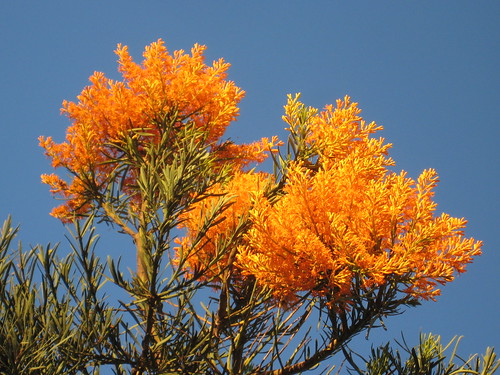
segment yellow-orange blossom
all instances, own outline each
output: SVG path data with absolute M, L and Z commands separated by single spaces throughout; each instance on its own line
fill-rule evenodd
M 314 152 L 308 159 L 290 162 L 284 172 L 286 178 L 279 194 L 268 199 L 269 188 L 278 183 L 269 174 L 235 169 L 231 181 L 212 188 L 213 197 L 200 201 L 185 214 L 183 224 L 188 234 L 178 242 L 192 254 L 188 262 L 191 268 L 204 269 L 226 240 L 232 237 L 241 220 L 248 220 L 246 232 L 236 238 L 237 254 L 233 266 L 240 277 L 254 276 L 261 285 L 270 287 L 278 300 L 292 300 L 300 293 L 310 291 L 337 301 L 347 300 L 353 291 L 354 279 L 360 280 L 362 288 L 378 287 L 388 282 L 399 285 L 400 290 L 420 298 L 433 298 L 439 291 L 436 286 L 452 280 L 455 272 L 463 272 L 465 265 L 480 253 L 481 243 L 463 237 L 466 220 L 435 214 L 436 205 L 432 199 L 437 177 L 434 170 L 426 170 L 415 182 L 403 172 L 397 174 L 387 168 L 395 163 L 386 155 L 390 146 L 371 136 L 381 128 L 374 123 L 365 124 L 356 105 L 347 97 L 319 113 L 311 111 L 307 123 L 306 143 Z M 55 144 L 51 138 L 41 138 L 41 144 L 52 159 L 54 167 L 65 166 L 74 176 L 69 184 L 56 175 L 44 175 L 42 179 L 67 201 L 52 214 L 66 221 L 73 213 L 84 214 L 92 208 L 81 175 L 90 172 L 103 182 L 113 166 L 109 159 L 116 151 L 109 145 L 123 140 L 132 128 L 154 129 L 153 120 L 174 109 L 208 133 L 207 144 L 212 146 L 220 140 L 227 126 L 238 114 L 237 104 L 244 94 L 233 83 L 225 80 L 228 65 L 221 60 L 208 67 L 203 62 L 203 46 L 194 46 L 191 57 L 178 50 L 171 57 L 160 40 L 146 49 L 142 67 L 134 63 L 125 47 L 119 47 L 117 52 L 124 83 L 107 80 L 101 72 L 91 76 L 92 85 L 82 91 L 78 103 L 64 102 L 63 110 L 73 122 L 65 143 Z M 229 144 L 222 149 L 212 150 L 242 166 L 250 161 L 262 161 L 265 152 L 279 143 L 274 139 L 244 146 Z M 205 240 L 193 246 L 192 241 L 201 229 L 204 215 L 220 193 L 228 194 L 233 204 L 221 214 L 220 220 L 205 233 Z M 283 119 L 292 127 L 297 121 L 302 103 L 290 96 Z M 222 270 L 229 259 L 221 256 L 221 265 L 205 270 L 213 276 Z M 143 142 L 155 142 L 155 137 L 146 137 Z M 127 183 L 134 185 L 132 173 Z
M 438 179 L 433 169 L 424 171 L 416 182 L 406 176 L 404 172 L 397 174 L 386 169 L 394 162 L 385 156 L 390 145 L 383 145 L 383 139 L 370 138 L 370 134 L 380 129 L 375 123 L 367 124 L 359 117 L 360 109 L 346 97 L 344 101 L 338 100 L 336 108 L 329 106 L 322 112 L 311 119 L 309 141 L 318 151 L 319 170 L 315 172 L 298 163 L 291 167 L 284 197 L 273 205 L 263 198 L 257 200 L 251 212 L 253 225 L 246 237 L 247 243 L 242 249 L 238 258 L 246 273 L 255 275 L 284 296 L 300 291 L 315 289 L 320 294 L 333 291 L 339 298 L 350 295 L 355 274 L 361 277 L 364 287 L 379 286 L 392 277 L 407 283 L 404 291 L 423 298 L 431 298 L 439 292 L 434 285 L 452 280 L 454 271 L 461 272 L 473 256 L 480 254 L 480 243 L 462 237 L 466 221 L 445 215 L 434 217 L 436 205 L 432 200 L 432 190 Z M 294 100 L 290 100 L 286 115 L 293 117 Z M 318 286 L 318 281 L 324 282 L 324 286 Z
M 143 65 L 134 63 L 126 46 L 119 45 L 117 51 L 119 67 L 124 81 L 114 81 L 106 78 L 103 73 L 95 72 L 90 78 L 91 85 L 85 88 L 78 97 L 78 103 L 64 101 L 62 111 L 73 123 L 67 130 L 66 141 L 58 145 L 49 137 L 40 137 L 40 144 L 52 160 L 53 167 L 65 167 L 72 176 L 69 184 L 56 174 L 42 175 L 42 181 L 51 186 L 51 191 L 65 199 L 65 203 L 53 210 L 52 215 L 64 221 L 70 220 L 75 215 L 84 215 L 90 210 L 91 203 L 88 198 L 88 176 L 92 177 L 96 186 L 105 186 L 111 173 L 118 165 L 113 160 L 121 155 L 120 145 L 138 129 L 144 134 L 149 132 L 150 136 L 142 136 L 141 143 L 157 142 L 158 124 L 167 118 L 174 117 L 175 126 L 179 128 L 190 122 L 206 134 L 205 144 L 223 160 L 230 160 L 236 165 L 245 165 L 253 161 L 262 161 L 265 157 L 265 150 L 269 142 L 266 138 L 259 142 L 247 145 L 238 145 L 227 143 L 218 148 L 218 143 L 228 125 L 237 117 L 239 110 L 237 105 L 244 95 L 243 91 L 226 78 L 229 64 L 220 59 L 209 66 L 204 63 L 204 46 L 194 45 L 190 55 L 179 49 L 171 56 L 161 39 L 145 48 Z M 135 171 L 132 166 L 123 187 L 124 193 L 134 195 Z
M 239 245 L 236 263 L 237 268 L 242 275 L 253 276 L 262 284 L 271 288 L 278 300 L 294 300 L 299 293 L 310 291 L 317 295 L 328 295 L 331 303 L 345 305 L 353 291 L 355 277 L 360 278 L 362 288 L 379 287 L 388 282 L 397 283 L 401 291 L 418 298 L 433 299 L 439 292 L 435 285 L 452 281 L 455 272 L 463 272 L 473 256 L 479 255 L 481 243 L 462 236 L 467 221 L 445 215 L 434 216 L 436 205 L 432 199 L 437 179 L 436 172 L 431 169 L 424 171 L 416 182 L 407 177 L 405 171 L 398 174 L 386 169 L 395 163 L 386 155 L 390 145 L 369 136 L 382 128 L 374 123 L 366 124 L 359 115 L 358 105 L 347 98 L 339 100 L 336 107 L 327 106 L 324 111 L 309 118 L 307 144 L 316 151 L 315 167 L 311 167 L 311 162 L 292 162 L 288 170 L 282 197 L 276 202 L 265 198 L 266 185 L 261 174 L 236 175 L 232 183 L 215 191 L 233 196 L 234 205 L 223 216 L 225 220 L 207 232 L 208 241 L 193 255 L 191 266 L 198 267 L 216 253 L 216 245 L 232 234 L 241 216 L 250 216 L 251 225 Z M 186 223 L 190 236 L 183 240 L 184 245 L 196 233 L 199 216 L 210 203 L 206 201 L 198 204 L 196 209 L 188 213 Z M 302 105 L 297 98 L 289 97 L 284 120 L 292 126 L 299 116 L 298 110 Z

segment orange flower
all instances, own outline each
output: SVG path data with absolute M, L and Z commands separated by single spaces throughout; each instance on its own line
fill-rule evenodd
M 187 236 L 179 241 L 183 254 L 190 253 L 187 264 L 192 270 L 202 270 L 207 276 L 217 276 L 230 262 L 239 277 L 253 277 L 261 284 L 272 289 L 277 300 L 287 302 L 294 301 L 303 291 L 327 297 L 330 305 L 346 308 L 353 293 L 359 293 L 354 280 L 360 280 L 362 288 L 369 290 L 390 283 L 403 292 L 418 298 L 433 299 L 439 292 L 436 286 L 453 280 L 454 274 L 463 271 L 473 257 L 480 254 L 481 243 L 464 237 L 465 220 L 443 215 L 435 217 L 436 205 L 432 199 L 437 180 L 436 172 L 431 169 L 424 171 L 416 182 L 407 177 L 405 171 L 398 174 L 387 169 L 395 163 L 387 155 L 390 145 L 370 136 L 382 128 L 374 123 L 366 124 L 359 115 L 361 110 L 348 97 L 321 112 L 304 106 L 295 98 L 290 97 L 284 118 L 293 136 L 301 137 L 306 156 L 287 165 L 285 183 L 278 196 L 267 197 L 269 176 L 252 172 L 236 174 L 231 182 L 212 191 L 213 197 L 197 203 L 184 217 L 183 227 L 187 229 Z M 213 217 L 209 214 L 220 200 L 223 195 L 231 202 L 227 209 Z M 235 253 L 236 261 L 229 259 Z M 210 226 L 206 220 L 216 222 Z
M 235 254 L 231 254 L 239 243 L 246 227 L 247 216 L 256 199 L 262 196 L 271 180 L 271 176 L 265 173 L 244 172 L 236 172 L 232 179 L 223 186 L 219 185 L 215 186 L 208 192 L 210 196 L 194 205 L 191 210 L 182 215 L 179 227 L 187 229 L 187 236 L 177 241 L 181 245 L 177 249 L 177 253 L 188 254 L 187 261 L 187 266 L 194 270 L 203 270 L 206 277 L 217 277 L 224 268 L 228 266 Z
M 438 178 L 434 170 L 425 170 L 416 182 L 406 177 L 404 172 L 397 174 L 386 169 L 394 162 L 386 156 L 389 145 L 383 143 L 383 139 L 372 139 L 369 135 L 382 128 L 373 123 L 367 125 L 359 116 L 360 110 L 346 97 L 344 101 L 338 101 L 336 108 L 329 106 L 322 112 L 308 119 L 307 141 L 310 148 L 315 150 L 318 168 L 311 168 L 307 162 L 292 163 L 287 172 L 287 179 L 283 197 L 274 204 L 261 196 L 255 202 L 250 212 L 252 225 L 245 237 L 245 242 L 237 256 L 237 263 L 244 275 L 251 275 L 272 289 L 279 300 L 292 300 L 301 292 L 311 291 L 318 295 L 329 296 L 333 303 L 342 305 L 353 292 L 355 276 L 362 279 L 362 288 L 378 287 L 389 281 L 397 281 L 405 292 L 420 298 L 432 298 L 440 292 L 435 286 L 452 280 L 455 272 L 463 272 L 465 265 L 480 253 L 481 243 L 462 237 L 466 221 L 445 215 L 434 216 L 436 205 L 431 199 Z M 289 117 L 288 122 L 293 123 L 294 119 Z
M 90 77 L 91 85 L 85 88 L 78 97 L 78 102 L 64 101 L 62 111 L 73 123 L 68 129 L 65 142 L 58 144 L 49 137 L 40 137 L 40 144 L 52 160 L 53 167 L 65 167 L 72 176 L 72 180 L 64 186 L 60 181 L 43 179 L 52 186 L 52 191 L 68 201 L 51 214 L 63 220 L 69 220 L 77 207 L 77 215 L 85 214 L 91 206 L 92 194 L 88 194 L 90 190 L 101 189 L 113 182 L 110 177 L 117 168 L 124 166 L 122 146 L 131 136 L 139 143 L 139 147 L 156 141 L 168 122 L 172 133 L 178 132 L 188 123 L 193 124 L 206 135 L 202 138 L 206 146 L 219 153 L 221 162 L 242 166 L 254 161 L 260 161 L 265 156 L 259 143 L 248 145 L 234 145 L 222 151 L 220 140 L 226 128 L 238 115 L 238 103 L 245 94 L 232 81 L 228 81 L 226 72 L 230 65 L 221 59 L 209 66 L 205 64 L 203 53 L 206 47 L 195 44 L 190 55 L 181 50 L 170 55 L 161 39 L 145 48 L 143 65 L 136 64 L 132 59 L 126 46 L 119 45 L 117 50 L 119 69 L 123 77 L 122 83 L 107 79 L 103 73 L 97 72 Z M 121 176 L 126 183 L 122 192 L 134 197 L 135 168 L 131 165 L 126 176 Z
M 270 139 L 264 136 L 260 141 L 249 144 L 243 144 L 239 145 L 231 142 L 226 142 L 214 150 L 217 152 L 220 161 L 232 161 L 238 170 L 252 163 L 261 163 L 268 157 L 269 153 L 275 153 L 279 150 L 276 148 L 284 143 L 278 139 L 276 135 Z

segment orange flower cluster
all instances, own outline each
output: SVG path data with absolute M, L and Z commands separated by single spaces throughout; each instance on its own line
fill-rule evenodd
M 381 128 L 374 123 L 366 124 L 359 115 L 360 109 L 346 97 L 343 101 L 339 100 L 336 107 L 330 106 L 310 119 L 307 143 L 317 151 L 317 171 L 301 163 L 291 164 L 283 197 L 275 205 L 263 198 L 257 200 L 250 213 L 253 225 L 246 236 L 247 245 L 238 253 L 238 262 L 244 273 L 253 275 L 263 283 L 271 287 L 279 298 L 291 298 L 299 292 L 312 290 L 321 295 L 329 293 L 340 301 L 352 293 L 354 276 L 360 277 L 365 288 L 380 286 L 390 280 L 405 284 L 405 292 L 421 298 L 432 298 L 440 292 L 435 286 L 452 280 L 454 272 L 463 272 L 465 264 L 470 262 L 473 256 L 480 254 L 481 243 L 463 237 L 464 219 L 453 218 L 445 214 L 434 217 L 436 206 L 432 198 L 437 179 L 435 170 L 425 170 L 416 182 L 406 176 L 404 172 L 397 174 L 386 169 L 394 162 L 386 156 L 390 146 L 381 138 L 376 139 L 369 136 Z M 298 103 L 297 98 L 288 100 L 286 119 L 293 118 Z
M 40 137 L 40 142 L 55 167 L 65 167 L 73 179 L 68 183 L 55 174 L 41 176 L 43 181 L 51 186 L 51 191 L 67 200 L 51 214 L 65 221 L 76 215 L 85 215 L 92 207 L 96 189 L 103 195 L 116 169 L 121 167 L 126 175 L 120 175 L 120 197 L 135 197 L 137 165 L 123 159 L 124 145 L 132 140 L 144 149 L 159 142 L 165 133 L 182 138 L 181 130 L 195 128 L 203 133 L 201 149 L 213 152 L 218 162 L 232 164 L 232 179 L 207 191 L 208 198 L 198 201 L 180 219 L 187 236 L 179 240 L 178 254 L 188 254 L 186 266 L 206 272 L 206 276 L 215 277 L 229 265 L 242 277 L 250 276 L 273 290 L 277 300 L 291 301 L 304 291 L 327 297 L 340 305 L 355 292 L 355 281 L 368 290 L 388 283 L 415 297 L 432 300 L 439 292 L 437 285 L 451 281 L 456 272 L 462 272 L 473 257 L 480 254 L 481 243 L 464 237 L 465 220 L 437 214 L 432 192 L 438 181 L 435 170 L 425 170 L 416 181 L 387 169 L 395 164 L 387 155 L 391 144 L 384 144 L 384 139 L 371 137 L 382 127 L 362 121 L 359 107 L 347 97 L 319 112 L 313 108 L 306 108 L 297 98 L 290 97 L 285 109 L 284 121 L 289 125 L 292 155 L 279 166 L 284 180 L 274 181 L 272 175 L 242 170 L 250 162 L 260 162 L 281 143 L 276 137 L 247 145 L 239 145 L 221 140 L 226 128 L 238 115 L 238 103 L 245 93 L 225 78 L 228 65 L 222 59 L 207 67 L 203 58 L 204 46 L 194 45 L 190 55 L 178 50 L 170 55 L 161 40 L 146 48 L 142 65 L 134 63 L 126 47 L 119 46 L 117 50 L 123 82 L 108 80 L 101 72 L 90 77 L 91 85 L 83 90 L 76 103 L 64 102 L 62 111 L 72 120 L 64 143 L 57 144 L 49 137 Z
M 237 105 L 244 95 L 243 91 L 226 79 L 229 64 L 220 59 L 209 66 L 204 63 L 204 46 L 194 45 L 190 55 L 181 50 L 170 55 L 161 39 L 145 48 L 143 65 L 135 64 L 126 47 L 119 45 L 117 51 L 120 72 L 123 76 L 122 82 L 107 79 L 103 73 L 97 72 L 90 77 L 91 85 L 85 88 L 79 96 L 77 103 L 64 101 L 62 111 L 71 119 L 72 124 L 67 131 L 66 142 L 57 145 L 50 137 L 40 137 L 40 144 L 51 159 L 53 167 L 65 167 L 73 177 L 69 184 L 54 174 L 42 176 L 42 181 L 50 185 L 51 191 L 67 201 L 52 212 L 54 216 L 66 221 L 74 214 L 85 214 L 89 208 L 87 189 L 90 175 L 94 186 L 104 186 L 116 165 L 115 160 L 121 156 L 120 146 L 133 130 L 140 131 L 143 143 L 156 141 L 160 132 L 159 125 L 167 121 L 175 123 L 174 129 L 178 129 L 190 122 L 205 133 L 205 144 L 215 150 L 220 150 L 221 157 L 243 166 L 252 161 L 261 161 L 263 157 L 262 143 L 251 145 L 233 145 L 221 148 L 217 144 L 229 123 L 237 117 L 239 109 Z M 133 166 L 126 179 L 126 189 L 134 185 L 135 179 Z
M 191 269 L 204 270 L 204 277 L 217 277 L 230 262 L 235 258 L 238 242 L 241 238 L 241 233 L 245 231 L 249 212 L 255 201 L 260 197 L 272 181 L 271 176 L 266 173 L 249 173 L 237 172 L 229 182 L 223 186 L 218 184 L 209 191 L 210 197 L 199 202 L 190 210 L 184 213 L 179 227 L 187 229 L 187 236 L 177 240 L 180 246 L 176 249 L 178 254 L 182 252 L 188 255 L 186 265 Z M 218 261 L 213 264 L 214 258 Z
M 382 128 L 374 123 L 366 124 L 359 115 L 361 110 L 347 97 L 319 113 L 313 109 L 309 109 L 306 146 L 315 153 L 305 161 L 291 163 L 286 173 L 286 182 L 280 199 L 266 199 L 262 178 L 249 173 L 238 175 L 220 192 L 232 196 L 235 204 L 220 217 L 224 220 L 206 233 L 206 241 L 200 241 L 190 266 L 199 268 L 214 256 L 217 242 L 227 241 L 240 218 L 248 216 L 251 224 L 240 241 L 236 258 L 236 265 L 242 275 L 250 275 L 273 290 L 277 300 L 292 301 L 302 292 L 312 291 L 316 295 L 327 296 L 340 306 L 354 291 L 354 278 L 360 280 L 364 289 L 376 288 L 390 282 L 402 291 L 418 298 L 433 299 L 439 292 L 435 285 L 452 281 L 455 272 L 463 272 L 465 265 L 480 253 L 481 243 L 462 236 L 466 221 L 445 215 L 435 216 L 436 205 L 432 199 L 437 179 L 435 170 L 425 170 L 415 182 L 403 172 L 397 174 L 387 169 L 395 163 L 386 155 L 391 144 L 385 144 L 383 139 L 370 136 Z M 208 203 L 204 202 L 197 205 L 186 224 L 192 237 L 200 228 L 200 221 Z M 300 109 L 305 107 L 295 98 L 289 98 L 284 119 L 292 126 L 297 123 Z

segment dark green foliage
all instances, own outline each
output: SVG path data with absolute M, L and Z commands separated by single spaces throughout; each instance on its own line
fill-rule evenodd
M 495 373 L 500 366 L 500 362 L 492 348 L 487 348 L 486 352 L 482 357 L 475 355 L 465 360 L 457 355 L 460 338 L 455 337 L 444 347 L 439 336 L 421 334 L 419 346 L 411 348 L 403 340 L 403 344 L 397 344 L 407 358 L 403 360 L 401 350 L 395 349 L 388 344 L 376 348 L 372 348 L 370 357 L 366 359 L 356 354 L 361 360 L 362 364 L 356 363 L 352 353 L 345 352 L 346 358 L 352 367 L 350 374 L 367 375 L 462 375 L 468 374 L 479 375 L 489 375 Z M 365 370 L 360 368 L 365 366 Z M 451 353 L 447 352 L 451 349 Z

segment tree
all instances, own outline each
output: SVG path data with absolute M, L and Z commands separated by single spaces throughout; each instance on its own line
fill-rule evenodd
M 245 93 L 225 76 L 229 65 L 221 59 L 211 66 L 204 64 L 203 46 L 195 45 L 189 55 L 180 50 L 170 54 L 161 40 L 146 47 L 143 64 L 135 64 L 124 45 L 116 49 L 123 81 L 111 81 L 101 73 L 94 74 L 76 102 L 64 102 L 62 110 L 72 122 L 64 142 L 59 144 L 46 136 L 39 139 L 54 167 L 67 171 L 66 177 L 52 174 L 41 177 L 64 202 L 51 213 L 72 227 L 72 253 L 59 260 L 56 247 L 9 250 L 15 231 L 8 222 L 3 231 L 1 275 L 5 283 L 2 289 L 0 367 L 7 373 L 59 373 L 96 374 L 108 367 L 118 374 L 296 374 L 315 368 L 340 351 L 350 358 L 348 343 L 359 333 L 376 326 L 380 320 L 439 295 L 437 286 L 452 281 L 481 250 L 481 242 L 464 237 L 465 220 L 435 213 L 433 190 L 438 180 L 434 170 L 425 170 L 416 181 L 390 169 L 394 164 L 384 139 L 372 137 L 382 127 L 362 121 L 359 107 L 347 97 L 321 111 L 302 104 L 299 95 L 289 96 L 283 117 L 290 135 L 286 144 L 274 136 L 243 146 L 224 139 L 225 128 L 238 116 L 238 103 Z M 119 259 L 108 258 L 106 263 L 96 255 L 96 225 L 102 221 L 129 237 L 135 249 L 136 269 L 126 274 Z M 272 174 L 257 169 L 267 156 L 275 162 Z M 115 291 L 129 300 L 114 299 Z

